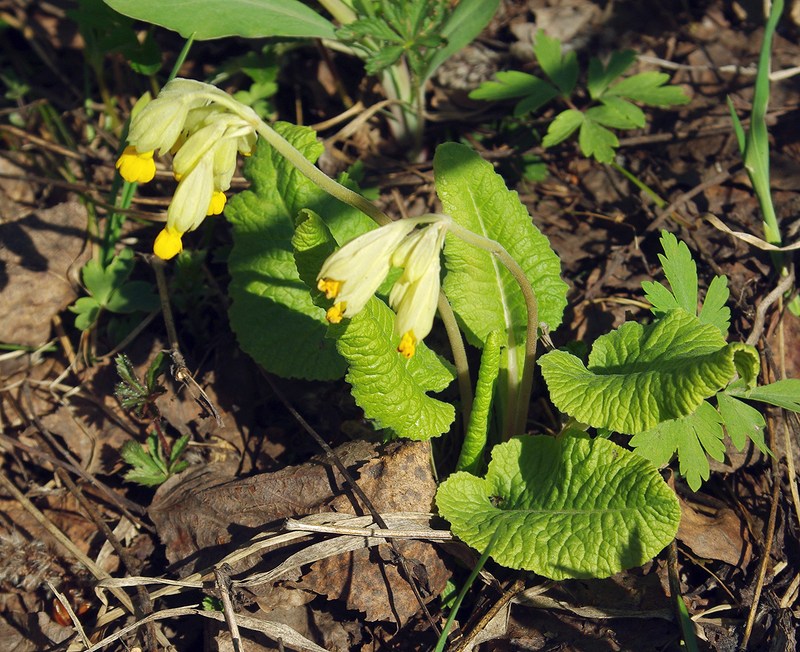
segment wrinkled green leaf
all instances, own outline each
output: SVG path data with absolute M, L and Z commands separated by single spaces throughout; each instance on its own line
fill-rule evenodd
M 488 335 L 482 354 L 477 383 L 468 427 L 456 467 L 457 471 L 466 471 L 474 474 L 479 472 L 483 465 L 483 457 L 488 437 L 490 410 L 500 367 L 501 348 L 504 339 L 503 334 L 498 331 L 493 331 Z
M 680 474 L 685 477 L 691 489 L 696 492 L 711 473 L 707 457 L 709 455 L 718 461 L 724 461 L 725 449 L 723 441 L 722 417 L 708 402 L 703 401 L 693 413 L 679 419 L 664 421 L 651 429 L 637 434 L 630 439 L 630 445 L 635 448 L 636 453 L 649 460 L 658 467 L 667 464 L 676 450 L 678 454 Z
M 453 371 L 435 354 L 421 342 L 413 358 L 407 360 L 397 352 L 394 331 L 394 314 L 388 306 L 377 298 L 372 298 L 363 310 L 351 319 L 330 327 L 331 336 L 335 338 L 338 351 L 348 363 L 347 381 L 352 387 L 352 395 L 367 417 L 375 421 L 378 427 L 391 430 L 395 436 L 418 440 L 426 440 L 446 432 L 455 418 L 454 406 L 428 396 L 427 391 L 439 391 L 452 381 Z
M 247 38 L 260 38 L 274 36 L 320 38 L 335 39 L 334 25 L 298 0 L 260 0 L 256 2 L 249 0 L 171 0 L 167 2 L 160 0 L 104 0 L 108 5 L 123 15 L 148 22 L 176 31 L 185 38 L 192 36 L 198 40 L 214 39 L 231 36 L 239 36 Z
M 325 380 L 342 377 L 345 367 L 332 342 L 325 337 L 327 330 L 324 310 L 313 304 L 308 287 L 300 279 L 295 263 L 292 242 L 295 218 L 302 209 L 309 209 L 321 215 L 337 239 L 343 242 L 375 226 L 366 216 L 334 199 L 311 182 L 264 142 L 260 140 L 256 152 L 247 161 L 244 175 L 252 181 L 251 189 L 232 197 L 224 214 L 233 227 L 233 246 L 228 260 L 231 277 L 229 288 L 232 304 L 229 312 L 232 326 L 242 348 L 267 370 L 285 377 Z M 313 163 L 324 149 L 312 129 L 279 123 L 275 128 Z
M 660 422 L 689 415 L 707 398 L 726 386 L 738 373 L 751 379 L 758 366 L 758 356 L 753 348 L 739 343 L 727 344 L 717 327 L 700 323 L 697 318 L 681 310 L 674 310 L 647 327 L 634 322 L 626 323 L 616 330 L 597 339 L 590 354 L 588 368 L 576 357 L 563 351 L 551 351 L 538 360 L 556 408 L 584 423 L 622 433 L 631 434 L 650 429 Z
M 486 477 L 479 478 L 465 472 L 454 473 L 438 489 L 436 500 L 441 515 L 449 521 L 453 532 L 466 543 L 480 551 L 484 550 L 497 530 L 501 533 L 490 554 L 499 563 L 510 568 L 530 570 L 552 579 L 606 577 L 625 569 L 641 565 L 653 557 L 670 542 L 676 533 L 680 517 L 680 508 L 676 497 L 649 462 L 606 439 L 587 439 L 585 434 L 572 430 L 557 438 L 538 436 L 520 437 L 495 447 Z

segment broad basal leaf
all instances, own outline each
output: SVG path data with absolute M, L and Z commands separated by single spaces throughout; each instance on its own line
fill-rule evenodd
M 179 32 L 185 39 L 194 34 L 197 40 L 213 39 L 231 36 L 239 36 L 247 38 L 260 38 L 272 36 L 323 38 L 334 39 L 334 25 L 298 0 L 210 0 L 105 0 L 106 3 L 121 14 L 158 25 Z
M 351 238 L 355 229 L 366 230 L 374 226 L 366 216 L 335 200 L 318 188 L 264 142 L 259 142 L 256 153 L 246 162 L 245 174 L 252 182 L 252 188 L 233 197 L 224 212 L 233 228 L 233 247 L 229 256 L 231 308 L 229 312 L 231 323 L 242 348 L 267 370 L 282 376 L 324 380 L 342 377 L 345 367 L 332 342 L 325 338 L 327 327 L 323 309 L 313 304 L 308 288 L 298 275 L 292 244 L 295 217 L 304 208 L 320 214 L 340 242 Z M 310 160 L 315 161 L 323 149 L 312 129 L 277 124 L 275 128 Z
M 680 471 L 693 491 L 697 491 L 710 474 L 710 469 L 707 457 L 709 455 L 718 461 L 724 461 L 725 449 L 723 441 L 722 417 L 707 401 L 703 401 L 693 413 L 681 418 L 662 422 L 652 429 L 639 433 L 630 439 L 630 445 L 636 449 L 636 453 L 651 461 L 657 466 L 661 466 L 669 462 L 674 452 L 677 451 Z
M 454 143 L 447 143 L 438 147 L 434 159 L 436 188 L 444 209 L 460 225 L 478 234 L 499 242 L 522 267 L 536 294 L 540 320 L 552 330 L 560 324 L 566 301 L 567 285 L 560 279 L 560 261 L 550 247 L 548 240 L 533 224 L 530 216 L 515 192 L 508 190 L 502 178 L 494 172 L 492 165 L 466 146 Z M 492 330 L 509 332 L 517 345 L 524 343 L 527 314 L 522 293 L 511 275 L 492 255 L 448 234 L 445 250 L 446 274 L 444 288 L 473 345 L 480 346 Z
M 350 367 L 345 379 L 351 384 L 353 396 L 368 418 L 374 420 L 379 427 L 389 429 L 397 436 L 423 440 L 441 434 L 448 429 L 454 417 L 454 410 L 452 406 L 427 396 L 426 392 L 441 391 L 452 382 L 454 375 L 452 367 L 421 342 L 411 360 L 407 360 L 396 351 L 397 338 L 394 333 L 394 313 L 379 299 L 373 297 L 362 312 L 338 325 L 330 326 L 328 336 L 334 340 L 339 351 Z M 318 305 L 323 306 L 331 304 L 316 288 L 316 276 L 324 260 L 335 248 L 335 241 L 320 217 L 310 211 L 302 211 L 293 240 L 295 248 L 295 260 L 301 277 L 307 284 Z
M 449 521 L 453 532 L 467 544 L 483 552 L 496 531 L 501 533 L 490 554 L 499 563 L 510 568 L 530 570 L 552 579 L 606 577 L 625 569 L 641 565 L 652 558 L 672 540 L 676 533 L 680 517 L 679 504 L 674 494 L 649 462 L 605 439 L 591 439 L 575 430 L 564 433 L 559 439 L 542 436 L 524 436 L 495 447 L 486 477 L 479 478 L 465 472 L 454 473 L 438 489 L 436 500 L 441 515 Z
M 337 349 L 348 363 L 347 381 L 351 384 L 353 396 L 367 417 L 375 421 L 378 427 L 390 429 L 396 436 L 417 440 L 426 440 L 446 432 L 455 418 L 453 406 L 430 397 L 425 392 L 442 390 L 454 377 L 452 370 L 432 351 L 420 343 L 414 356 L 408 361 L 397 352 L 394 331 L 394 313 L 384 302 L 373 297 L 362 311 L 351 319 L 330 327 L 331 334 L 336 340 Z
M 702 402 L 732 381 L 737 373 L 751 377 L 758 364 L 757 354 L 752 347 L 738 343 L 726 344 L 724 337 L 715 326 L 700 323 L 697 318 L 681 310 L 673 310 L 652 325 L 644 326 L 634 322 L 628 322 L 615 331 L 597 339 L 590 355 L 588 368 L 576 357 L 563 351 L 553 351 L 541 357 L 539 363 L 556 407 L 581 422 L 622 433 L 632 434 L 646 430 L 665 420 L 681 418 L 692 413 Z

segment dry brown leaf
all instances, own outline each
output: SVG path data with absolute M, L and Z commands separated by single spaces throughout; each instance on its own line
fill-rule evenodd
M 34 347 L 43 345 L 50 337 L 52 317 L 69 305 L 77 296 L 69 277 L 70 269 L 77 270 L 88 257 L 88 251 L 84 252 L 87 216 L 86 209 L 75 200 L 54 207 L 38 211 L 16 220 L 3 219 L 0 225 L 0 289 L 0 303 L 3 307 L 3 317 L 0 321 L 0 341 Z
M 700 512 L 679 496 L 681 507 L 681 519 L 677 539 L 690 548 L 698 557 L 722 561 L 733 566 L 745 568 L 749 562 L 751 554 L 751 548 L 746 538 L 746 527 L 734 511 L 726 507 L 716 510 L 709 516 Z

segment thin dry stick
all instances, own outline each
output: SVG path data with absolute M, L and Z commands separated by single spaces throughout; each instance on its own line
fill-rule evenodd
M 739 648 L 742 652 L 746 650 L 751 635 L 758 609 L 768 566 L 770 562 L 770 556 L 776 524 L 779 498 L 780 494 L 780 478 L 781 474 L 777 457 L 772 457 L 772 475 L 773 489 L 771 499 L 771 504 L 761 562 L 758 571 L 757 581 L 741 644 Z M 771 449 L 775 448 L 775 439 L 772 418 L 767 421 Z
M 189 371 L 184 358 L 180 350 L 173 316 L 169 299 L 169 294 L 164 271 L 165 265 L 164 261 L 157 257 L 153 256 L 151 261 L 156 277 L 164 323 L 170 347 L 169 353 L 173 363 L 171 371 L 175 380 L 185 385 L 196 401 L 214 417 L 219 427 L 224 425 L 222 418 L 211 400 Z M 166 451 L 170 449 L 166 442 L 161 442 Z M 193 394 L 193 389 L 199 393 L 200 398 Z
M 472 649 L 470 643 L 487 627 L 490 622 L 499 612 L 504 607 L 509 604 L 518 593 L 524 588 L 525 582 L 518 578 L 512 582 L 508 589 L 504 591 L 500 597 L 487 611 L 467 634 L 463 635 L 456 645 L 451 650 L 451 652 L 461 652 L 466 649 Z
M 18 501 L 22 506 L 49 534 L 53 536 L 61 547 L 81 563 L 98 579 L 110 579 L 111 576 L 86 555 L 57 527 L 10 481 L 6 475 L 0 469 L 0 485 Z M 133 605 L 128 595 L 120 589 L 111 588 L 109 589 L 126 608 L 129 612 L 134 613 Z M 165 638 L 161 645 L 168 644 Z
M 658 213 L 654 220 L 648 226 L 645 230 L 650 231 L 658 229 L 663 222 L 686 203 L 694 197 L 709 188 L 719 185 L 731 177 L 736 167 L 741 166 L 741 163 L 738 163 L 727 170 L 723 171 L 709 179 L 699 184 L 687 192 L 681 194 L 671 203 Z
M 234 652 L 244 652 L 244 648 L 232 604 L 229 590 L 231 581 L 229 573 L 230 569 L 229 567 L 224 571 L 218 567 L 214 569 L 215 584 L 223 604 L 223 609 L 226 621 L 231 635 Z
M 87 648 L 91 646 L 91 644 L 79 619 L 66 596 L 57 590 L 50 581 L 47 581 L 47 585 L 54 596 L 60 603 L 67 612 L 79 636 Z

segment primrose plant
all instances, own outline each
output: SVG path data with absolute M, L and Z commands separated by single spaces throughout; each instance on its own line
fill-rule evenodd
M 435 181 L 443 212 L 393 221 L 355 191 L 346 175 L 335 182 L 313 165 L 323 148 L 311 129 L 285 124 L 269 125 L 223 92 L 202 83 L 177 78 L 131 119 L 131 142 L 119 161 L 120 174 L 141 179 L 151 176 L 154 150 L 177 150 L 174 163 L 180 178 L 164 230 L 155 240 L 154 253 L 168 259 L 182 247 L 184 234 L 198 226 L 210 211 L 215 193 L 224 188 L 237 151 L 252 152 L 243 168 L 252 188 L 233 197 L 224 211 L 234 231 L 230 256 L 230 319 L 242 347 L 268 371 L 288 377 L 327 380 L 345 377 L 360 408 L 387 436 L 424 440 L 455 432 L 456 406 L 435 396 L 457 379 L 464 427 L 458 469 L 440 488 L 436 499 L 441 513 L 465 542 L 485 550 L 493 540 L 492 555 L 498 562 L 555 578 L 603 576 L 646 562 L 671 541 L 678 527 L 679 502 L 650 461 L 606 439 L 571 426 L 556 436 L 525 436 L 539 330 L 554 330 L 561 321 L 567 294 L 558 258 L 514 192 L 508 190 L 491 165 L 466 146 L 448 142 L 439 147 L 434 158 Z M 438 311 L 450 349 L 447 358 L 426 345 Z M 483 352 L 473 389 L 463 339 Z M 504 442 L 495 446 L 484 478 L 491 431 Z

